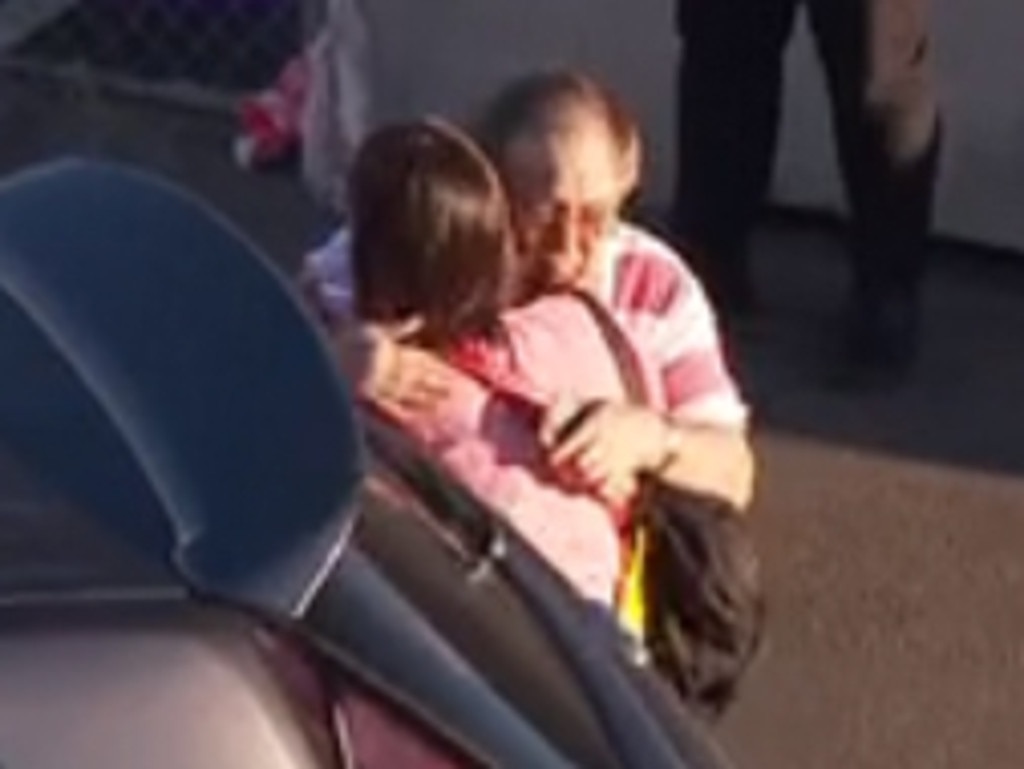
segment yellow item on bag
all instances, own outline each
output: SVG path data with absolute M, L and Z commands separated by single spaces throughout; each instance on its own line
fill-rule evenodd
M 620 623 L 641 642 L 645 641 L 646 597 L 644 588 L 645 578 L 645 567 L 648 544 L 647 532 L 641 526 L 634 535 L 633 544 L 620 587 L 618 606 L 618 615 Z

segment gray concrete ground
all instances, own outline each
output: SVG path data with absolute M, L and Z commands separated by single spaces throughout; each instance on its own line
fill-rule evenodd
M 738 706 L 722 726 L 723 739 L 741 767 L 766 769 L 1015 769 L 1024 763 L 1024 733 L 1016 728 L 1024 695 L 1024 562 L 1019 554 L 1024 537 L 1024 410 L 1012 406 L 1024 386 L 1024 265 L 992 265 L 962 251 L 944 255 L 937 267 L 929 303 L 928 344 L 918 378 L 904 390 L 889 395 L 849 396 L 827 391 L 818 380 L 818 364 L 834 340 L 834 315 L 842 303 L 843 265 L 838 240 L 828 233 L 778 226 L 765 229 L 757 244 L 757 265 L 771 313 L 744 340 L 737 354 L 740 371 L 757 409 L 757 441 L 763 473 L 755 519 L 767 566 L 771 597 L 771 638 Z M 73 151 L 119 158 L 154 168 L 190 186 L 241 225 L 287 269 L 314 234 L 317 218 L 287 176 L 247 176 L 233 169 L 228 152 L 229 122 L 166 112 L 145 104 L 118 107 L 66 99 L 63 91 L 4 83 L 0 105 L 0 175 L 26 163 Z
M 794 231 L 769 231 L 759 240 L 758 257 L 773 315 L 745 346 L 744 369 L 759 414 L 758 443 L 763 467 L 757 523 L 767 565 L 772 607 L 771 640 L 739 706 L 724 725 L 726 740 L 741 766 L 857 769 L 1012 768 L 1024 763 L 1024 746 L 1015 705 L 1024 694 L 1024 605 L 1019 596 L 1024 569 L 1019 550 L 1024 532 L 1023 415 L 1012 403 L 1024 384 L 1020 334 L 1024 327 L 1023 263 L 1010 267 L 978 263 L 977 255 L 957 254 L 938 263 L 929 303 L 928 343 L 917 381 L 898 393 L 869 397 L 832 394 L 816 382 L 817 366 L 834 338 L 834 311 L 842 302 L 842 253 L 833 237 Z

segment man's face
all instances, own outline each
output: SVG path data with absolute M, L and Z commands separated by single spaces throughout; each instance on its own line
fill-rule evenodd
M 586 121 L 563 137 L 553 133 L 546 136 L 526 136 L 512 141 L 505 151 L 502 164 L 512 203 L 519 246 L 525 256 L 545 265 L 552 281 L 557 284 L 579 285 L 588 279 L 600 244 L 617 221 L 625 190 L 622 158 L 607 131 L 597 121 Z

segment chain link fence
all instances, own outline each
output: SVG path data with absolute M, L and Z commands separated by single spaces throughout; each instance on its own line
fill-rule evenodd
M 282 166 L 283 173 L 252 174 L 240 168 L 233 149 L 242 127 L 244 102 L 262 94 L 322 27 L 324 0 L 0 0 L 0 151 L 0 179 L 19 168 L 64 157 L 86 157 L 122 163 L 163 176 L 188 188 L 226 215 L 287 266 L 309 245 L 309 233 L 320 227 L 320 216 L 302 185 L 294 164 Z
M 300 49 L 314 20 L 321 15 L 317 0 L 0 0 L 0 69 L 46 75 L 93 88 L 108 87 L 198 104 L 226 106 L 240 93 L 263 87 L 274 78 L 286 60 Z

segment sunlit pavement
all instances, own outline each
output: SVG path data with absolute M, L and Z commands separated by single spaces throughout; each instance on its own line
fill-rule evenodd
M 760 419 L 756 432 L 763 475 L 755 516 L 766 562 L 772 602 L 770 640 L 739 704 L 724 725 L 725 740 L 741 767 L 794 768 L 905 769 L 1019 767 L 1024 759 L 1024 736 L 1018 728 L 1024 692 L 1024 558 L 1024 413 L 1016 403 L 1024 387 L 1024 265 L 988 264 L 972 253 L 943 253 L 930 288 L 925 352 L 917 375 L 905 388 L 889 394 L 853 395 L 833 393 L 820 384 L 820 368 L 835 340 L 835 322 L 845 278 L 839 240 L 832 235 L 776 226 L 762 234 L 757 264 L 768 305 L 768 316 L 746 334 L 741 360 Z
M 757 265 L 769 312 L 744 334 L 737 362 L 757 412 L 756 430 L 762 473 L 755 521 L 765 557 L 771 596 L 771 638 L 738 704 L 722 726 L 723 740 L 743 769 L 1017 769 L 1024 763 L 1024 730 L 1018 730 L 1024 686 L 1024 411 L 1017 403 L 1024 392 L 1024 255 L 1017 266 L 986 263 L 967 253 L 942 255 L 929 298 L 926 351 L 916 379 L 894 394 L 840 395 L 821 386 L 820 365 L 833 342 L 835 313 L 842 304 L 844 271 L 837 237 L 801 228 L 772 226 L 760 238 Z M 285 266 L 294 265 L 317 220 L 287 177 L 251 177 L 234 170 L 229 155 L 230 123 L 191 116 L 169 117 L 145 105 L 79 112 L 42 90 L 21 93 L 5 84 L 5 99 L 0 105 L 0 173 L 33 160 L 73 151 L 142 162 L 189 185 L 234 219 Z

